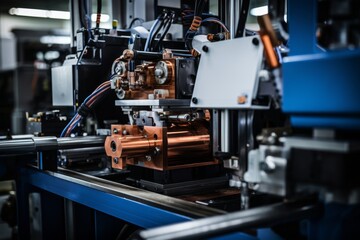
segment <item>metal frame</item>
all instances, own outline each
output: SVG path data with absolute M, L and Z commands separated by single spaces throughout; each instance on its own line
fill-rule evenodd
M 104 235 L 114 231 L 113 227 L 115 219 L 127 222 L 146 229 L 156 227 L 188 221 L 198 218 L 212 216 L 225 213 L 222 211 L 213 209 L 199 205 L 134 188 L 125 185 L 114 183 L 101 179 L 95 183 L 95 177 L 90 177 L 88 182 L 84 179 L 86 175 L 75 173 L 71 174 L 64 170 L 60 170 L 56 172 L 41 171 L 31 167 L 23 167 L 19 169 L 17 183 L 17 188 L 19 236 L 20 239 L 29 239 L 30 235 L 29 202 L 29 194 L 33 192 L 39 192 L 41 196 L 43 227 L 42 238 L 47 239 L 56 236 L 60 239 L 74 236 L 74 221 L 66 218 L 71 215 L 66 210 L 66 205 L 69 205 L 69 201 L 77 205 L 77 214 L 82 216 L 81 221 L 84 221 L 82 225 L 76 224 L 78 234 L 81 238 L 85 236 L 89 239 L 103 239 Z M 249 235 L 242 233 L 235 233 L 217 239 L 258 239 Z M 92 222 L 95 229 L 91 230 L 86 228 L 86 224 Z M 133 195 L 138 195 L 139 199 L 135 199 Z M 96 236 L 90 236 L 90 230 Z M 196 205 L 197 212 L 194 210 Z M 106 187 L 105 183 L 110 185 Z M 122 187 L 122 191 L 118 191 Z

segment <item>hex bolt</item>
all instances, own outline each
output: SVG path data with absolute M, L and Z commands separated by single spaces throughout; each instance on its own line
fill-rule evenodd
M 202 48 L 202 49 L 204 52 L 208 52 L 209 50 L 208 46 L 204 45 Z
M 119 160 L 116 156 L 113 160 L 115 164 L 118 164 L 119 162 Z
M 192 103 L 197 104 L 198 103 L 198 99 L 195 97 L 192 98 Z
M 259 44 L 259 39 L 258 38 L 254 38 L 253 37 L 252 42 L 255 46 L 258 46 Z

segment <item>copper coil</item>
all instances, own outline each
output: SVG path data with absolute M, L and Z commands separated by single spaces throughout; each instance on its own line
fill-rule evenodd
M 191 55 L 194 57 L 198 57 L 200 54 L 197 50 L 193 49 L 191 49 Z
M 198 16 L 194 16 L 194 18 L 190 27 L 190 30 L 195 32 L 196 31 L 197 31 L 201 24 L 202 20 L 202 18 Z

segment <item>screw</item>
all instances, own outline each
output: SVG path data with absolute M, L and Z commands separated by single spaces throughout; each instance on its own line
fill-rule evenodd
M 238 96 L 238 104 L 245 104 L 247 101 L 247 95 L 243 94 L 245 95 Z
M 202 49 L 204 52 L 208 52 L 209 50 L 208 46 L 204 45 L 202 48 Z
M 192 100 L 193 103 L 196 104 L 198 103 L 198 99 L 195 97 L 193 97 Z
M 145 157 L 147 161 L 151 161 L 152 159 L 153 158 L 149 155 L 146 155 Z
M 118 129 L 114 128 L 116 129 L 113 129 L 113 133 L 116 134 L 118 133 Z
M 253 37 L 252 42 L 255 46 L 258 46 L 259 44 L 259 39 L 258 38 L 254 38 Z
M 118 164 L 119 162 L 118 158 L 116 156 L 113 160 L 115 164 Z

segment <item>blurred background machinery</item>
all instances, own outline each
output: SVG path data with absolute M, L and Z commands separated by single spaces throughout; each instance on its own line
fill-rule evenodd
M 13 24 L 19 15 L 31 14 L 48 19 L 52 29 L 33 31 L 13 27 L 11 37 L 1 37 L 0 80 L 3 101 L 0 143 L 0 179 L 5 181 L 1 185 L 1 232 L 5 233 L 3 238 L 38 239 L 203 239 L 215 237 L 221 239 L 354 239 L 360 238 L 359 197 L 360 178 L 356 168 L 360 149 L 359 139 L 360 113 L 357 70 L 360 60 L 360 17 L 358 1 L 314 0 L 310 1 L 280 0 L 251 0 L 105 1 L 70 0 L 52 5 L 36 1 L 45 11 L 5 0 L 0 19 Z M 59 18 L 68 24 L 65 31 L 61 31 L 54 19 Z

